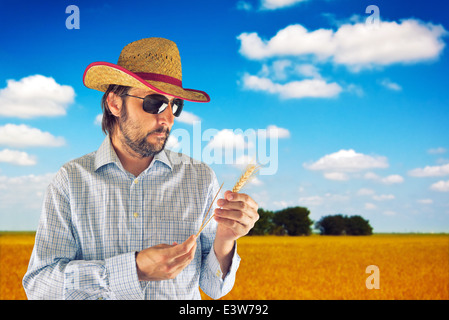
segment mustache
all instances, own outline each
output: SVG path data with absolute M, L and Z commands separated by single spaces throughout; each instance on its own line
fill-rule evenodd
M 155 133 L 165 133 L 167 137 L 170 133 L 170 129 L 165 127 L 160 127 L 152 131 L 147 134 L 147 137 L 152 134 Z

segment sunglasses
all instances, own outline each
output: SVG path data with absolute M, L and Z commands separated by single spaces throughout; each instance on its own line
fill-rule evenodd
M 159 114 L 165 111 L 165 109 L 170 105 L 170 100 L 166 97 L 162 95 L 158 94 L 151 94 L 144 97 L 144 98 L 126 94 L 124 95 L 144 100 L 143 101 L 143 110 L 148 113 L 153 114 Z M 175 117 L 179 117 L 183 109 L 184 101 L 180 99 L 173 99 L 172 104 L 172 112 Z

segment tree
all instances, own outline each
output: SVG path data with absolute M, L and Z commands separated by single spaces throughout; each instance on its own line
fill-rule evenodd
M 272 220 L 275 213 L 271 211 L 267 211 L 261 208 L 258 209 L 259 219 L 255 224 L 248 234 L 249 235 L 263 235 L 272 234 L 274 231 L 274 225 Z
M 344 235 L 342 234 L 351 235 L 371 235 L 373 230 L 368 221 L 357 215 L 348 217 L 341 214 L 331 216 L 331 215 L 322 217 L 315 225 L 315 228 L 320 230 L 321 235 Z
M 372 235 L 372 230 L 374 229 L 370 226 L 369 221 L 364 219 L 360 216 L 356 215 L 357 216 L 352 216 L 347 218 L 346 221 L 346 234 L 351 235 Z
M 315 223 L 315 228 L 320 230 L 321 235 L 341 235 L 345 233 L 345 217 L 342 216 L 344 215 L 338 214 L 340 215 L 328 216 L 322 217 L 319 221 Z
M 307 208 L 303 207 L 290 207 L 274 213 L 273 222 L 279 227 L 281 227 L 286 230 L 287 234 L 292 236 L 299 235 L 311 235 L 311 226 L 313 222 L 309 217 L 310 212 Z

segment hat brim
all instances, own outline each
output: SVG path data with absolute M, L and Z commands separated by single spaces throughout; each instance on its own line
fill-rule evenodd
M 210 98 L 208 94 L 199 90 L 189 89 L 185 89 L 178 85 L 170 83 L 164 81 L 146 80 L 140 77 L 134 73 L 118 65 L 106 62 L 93 62 L 86 69 L 83 76 L 83 82 L 86 87 L 100 91 L 105 92 L 111 83 L 112 84 L 134 87 L 135 88 L 148 89 L 148 88 L 159 93 L 170 95 L 185 100 L 195 102 L 209 102 Z

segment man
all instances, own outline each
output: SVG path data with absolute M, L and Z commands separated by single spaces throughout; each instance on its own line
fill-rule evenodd
M 216 204 L 212 202 L 219 188 L 215 174 L 208 166 L 183 155 L 164 149 L 175 118 L 181 113 L 184 100 L 196 102 L 209 102 L 209 96 L 201 91 L 183 88 L 180 57 L 176 44 L 166 39 L 150 38 L 131 43 L 122 50 L 117 65 L 105 62 L 94 62 L 87 67 L 83 80 L 87 87 L 105 92 L 102 102 L 103 114 L 102 126 L 107 136 L 98 150 L 65 164 L 59 171 L 47 189 L 32 256 L 22 283 L 29 299 L 201 299 L 198 287 L 213 298 L 219 298 L 231 291 L 240 259 L 236 251 L 236 240 L 247 233 L 258 219 L 256 202 L 247 195 L 227 191 Z M 197 236 L 198 231 L 211 203 L 216 215 L 210 224 Z

